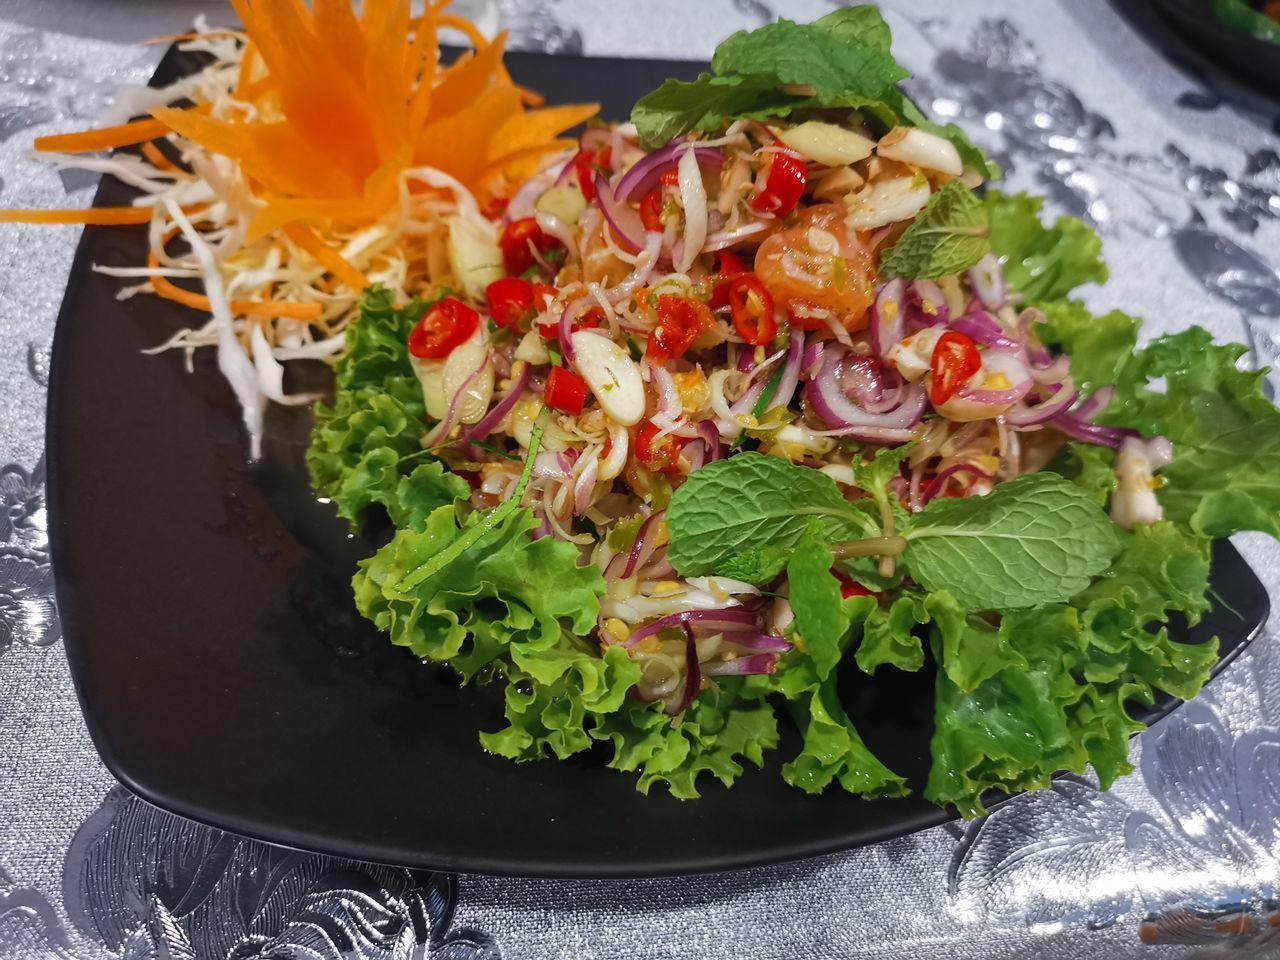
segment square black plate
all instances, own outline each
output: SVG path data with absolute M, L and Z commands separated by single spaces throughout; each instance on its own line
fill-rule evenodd
M 77 253 L 56 333 L 48 420 L 51 535 L 66 648 L 91 736 L 112 774 L 144 799 L 178 814 L 265 841 L 361 859 L 430 868 L 513 875 L 623 877 L 723 870 L 799 858 L 880 841 L 947 821 L 952 815 L 919 799 L 866 802 L 837 791 L 811 798 L 781 782 L 776 758 L 728 790 L 709 783 L 701 801 L 636 793 L 633 777 L 606 770 L 597 756 L 517 765 L 481 751 L 476 731 L 501 725 L 497 690 L 465 689 L 391 645 L 354 612 L 348 583 L 357 559 L 370 550 L 310 494 L 303 458 L 310 423 L 305 413 L 272 418 L 264 462 L 247 467 L 238 408 L 209 351 L 196 356 L 194 374 L 185 373 L 180 357 L 140 354 L 198 316 L 153 297 L 116 301 L 117 281 L 91 272 L 90 264 L 134 265 L 146 257 L 143 230 L 89 228 Z M 870 747 L 919 789 L 927 775 L 933 675 L 891 672 L 873 681 L 852 669 L 843 681 L 843 697 Z M 558 101 L 602 95 L 607 115 L 622 116 L 634 99 L 669 74 L 693 75 L 698 65 L 513 55 L 512 74 Z M 1228 659 L 1253 637 L 1267 615 L 1267 594 L 1235 551 L 1223 542 L 1214 551 L 1214 587 L 1223 600 L 1185 640 L 1220 635 Z M 128 189 L 106 181 L 98 204 L 129 202 Z M 170 81 L 187 63 L 171 53 L 156 76 Z M 1153 719 L 1174 704 L 1166 700 L 1146 715 Z M 778 754 L 797 748 L 793 731 Z

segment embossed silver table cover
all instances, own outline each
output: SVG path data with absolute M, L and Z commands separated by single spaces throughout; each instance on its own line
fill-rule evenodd
M 1151 729 L 1133 748 L 1139 770 L 1105 794 L 1084 778 L 1009 803 L 987 817 L 841 855 L 738 874 L 630 883 L 549 882 L 444 876 L 369 866 L 265 847 L 158 812 L 114 785 L 88 741 L 59 644 L 45 532 L 42 457 L 46 372 L 53 325 L 77 237 L 75 228 L 0 226 L 0 464 L 0 565 L 0 958 L 336 956 L 473 958 L 964 957 L 1155 957 L 1280 951 L 1280 652 L 1274 626 L 1194 702 Z M 1256 363 L 1280 358 L 1280 144 L 1261 121 L 1235 113 L 1159 58 L 1103 0 L 886 0 L 899 56 L 916 72 L 913 91 L 934 114 L 966 123 L 1003 162 L 1013 185 L 1045 192 L 1053 207 L 1090 218 L 1103 234 L 1114 279 L 1086 296 L 1095 307 L 1120 307 L 1147 316 L 1151 334 L 1199 322 L 1223 337 L 1251 342 Z M 0 10 L 0 205 L 40 207 L 89 202 L 90 177 L 59 173 L 29 158 L 32 136 L 85 125 L 102 117 L 119 85 L 145 83 L 160 52 L 124 42 L 184 28 L 202 6 L 161 0 L 5 0 Z M 488 29 L 511 27 L 516 46 L 562 52 L 703 59 L 726 33 L 779 14 L 807 20 L 831 9 L 821 0 L 659 0 L 622 6 L 595 0 L 470 0 L 462 6 Z M 1280 599 L 1280 549 L 1264 538 L 1243 537 L 1239 546 Z M 208 0 L 215 23 L 230 18 Z

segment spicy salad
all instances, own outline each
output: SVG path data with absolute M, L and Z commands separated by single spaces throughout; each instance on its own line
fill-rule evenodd
M 285 4 L 238 2 L 249 33 L 198 39 L 217 54 L 192 108 L 156 108 L 145 133 L 182 152 L 164 179 L 127 164 L 144 185 L 156 257 L 137 273 L 147 291 L 176 298 L 174 280 L 201 280 L 211 320 L 172 342 L 185 350 L 215 342 L 255 443 L 264 403 L 307 400 L 285 392 L 282 363 L 337 354 L 333 400 L 319 403 L 308 461 L 316 493 L 381 545 L 354 574 L 355 605 L 396 643 L 472 682 L 502 685 L 505 719 L 478 734 L 483 748 L 514 760 L 570 757 L 603 744 L 611 767 L 690 799 L 714 779 L 727 786 L 779 747 L 784 723 L 798 731 L 780 775 L 798 789 L 894 798 L 913 791 L 975 817 L 986 792 L 1044 788 L 1055 771 L 1093 768 L 1104 787 L 1126 772 L 1134 706 L 1197 693 L 1217 659 L 1216 643 L 1182 644 L 1167 632 L 1171 617 L 1194 623 L 1207 608 L 1210 542 L 1245 529 L 1280 535 L 1280 417 L 1234 345 L 1218 345 L 1198 326 L 1139 346 L 1138 321 L 1119 311 L 1094 316 L 1071 292 L 1106 279 L 1099 238 L 1078 219 L 1043 220 L 1040 199 L 998 190 L 999 171 L 957 126 L 932 123 L 901 91 L 888 28 L 874 6 L 844 8 L 807 25 L 784 20 L 727 38 L 697 81 L 668 81 L 637 103 L 628 123 L 590 122 L 575 141 L 553 140 L 594 108 L 542 108 L 502 70 L 501 38 L 444 67 L 435 44 L 442 4 L 412 22 L 405 2 L 380 0 L 347 30 L 333 3 L 288 44 Z M 913 785 L 865 745 L 840 698 L 840 674 L 921 670 L 936 665 L 931 774 Z M 317 57 L 355 50 L 367 69 L 323 73 L 344 99 L 343 148 L 314 172 L 260 148 L 290 125 L 312 143 L 332 132 L 291 79 L 296 49 Z M 165 248 L 181 232 L 190 253 Z M 406 68 L 378 72 L 392 53 Z

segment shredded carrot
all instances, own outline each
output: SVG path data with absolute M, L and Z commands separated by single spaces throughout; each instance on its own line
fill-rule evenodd
M 37 137 L 33 144 L 37 151 L 71 153 L 94 152 L 138 144 L 165 136 L 171 132 L 171 126 L 165 121 L 153 117 L 131 121 L 120 125 L 91 130 Z M 211 108 L 208 103 L 189 108 L 168 108 L 174 115 L 191 114 L 207 114 Z
M 355 292 L 363 291 L 369 284 L 368 278 L 331 247 L 310 228 L 300 222 L 293 222 L 284 227 L 285 234 L 320 263 L 331 274 Z
M 186 32 L 186 33 L 155 36 L 141 40 L 140 44 L 149 46 L 163 44 L 168 44 L 187 41 L 197 38 L 198 34 L 194 32 Z
M 295 303 L 275 301 L 230 301 L 230 308 L 233 313 L 247 316 L 287 318 L 308 321 L 318 319 L 322 310 L 320 303 Z M 167 277 L 153 275 L 151 282 L 156 294 L 164 298 L 203 312 L 211 312 L 211 306 L 207 296 L 175 286 Z M 148 266 L 154 269 L 159 266 L 157 254 L 153 249 L 148 255 Z M 165 241 L 177 234 L 174 230 Z
M 141 150 L 142 154 L 152 165 L 158 169 L 172 172 L 176 172 L 181 169 L 170 160 L 157 148 L 153 142 L 147 142 L 142 145 Z
M 169 132 L 169 127 L 159 120 L 148 118 L 110 127 L 73 133 L 50 135 L 37 138 L 34 143 L 36 151 L 72 153 L 101 151 L 146 142 L 165 135 Z
M 240 100 L 248 98 L 246 93 L 250 81 L 256 58 L 256 49 L 251 41 L 247 41 L 243 49 L 241 62 L 237 76 L 237 80 L 233 92 L 233 98 Z
M 105 226 L 146 224 L 151 221 L 153 211 L 151 207 L 93 207 L 84 209 L 54 209 L 38 210 L 0 209 L 0 223 L 68 224 L 99 225 Z

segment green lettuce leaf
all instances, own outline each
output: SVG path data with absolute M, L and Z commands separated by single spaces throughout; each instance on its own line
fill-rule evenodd
M 1004 275 L 1009 284 L 1024 294 L 1029 301 L 1037 304 L 1062 298 L 1076 288 L 1087 283 L 1104 283 L 1109 271 L 1101 258 L 1101 240 L 1098 234 L 1077 218 L 1061 215 L 1051 228 L 1042 224 L 1040 214 L 1044 199 L 1026 194 L 1006 194 L 990 189 L 985 196 L 989 218 L 991 244 L 1004 262 Z
M 930 615 L 924 601 L 924 595 L 914 591 L 907 591 L 896 597 L 889 605 L 878 605 L 870 611 L 863 624 L 862 635 L 855 654 L 855 662 L 865 673 L 872 674 L 881 666 L 889 665 L 908 672 L 918 671 L 924 665 L 924 649 L 916 628 L 930 621 Z
M 358 610 L 390 635 L 392 642 L 409 648 L 417 656 L 451 664 L 468 680 L 499 658 L 506 657 L 528 673 L 535 665 L 530 655 L 573 642 L 592 649 L 585 639 L 594 631 L 604 580 L 594 566 L 578 567 L 578 550 L 572 545 L 549 538 L 533 539 L 528 535 L 537 524 L 529 510 L 517 510 L 425 580 L 405 589 L 402 582 L 483 522 L 483 514 L 473 513 L 459 526 L 453 506 L 443 506 L 430 513 L 422 530 L 401 527 L 387 545 L 361 564 L 353 582 Z
M 868 749 L 842 707 L 837 696 L 835 676 L 830 676 L 812 691 L 802 706 L 808 716 L 799 720 L 803 737 L 803 748 L 795 758 L 783 766 L 782 775 L 786 782 L 809 793 L 820 793 L 834 780 L 850 793 L 870 797 L 902 797 L 909 793 L 905 780 L 887 767 Z
M 630 689 L 640 678 L 640 667 L 621 646 L 610 646 L 601 656 L 565 642 L 546 650 L 520 653 L 520 661 L 527 670 L 508 664 L 502 668 L 507 680 L 504 697 L 507 727 L 497 731 L 480 733 L 480 743 L 488 750 L 512 760 L 540 759 L 549 753 L 562 760 L 591 747 L 596 723 L 623 708 Z
M 1262 40 L 1280 44 L 1280 23 L 1264 14 L 1244 0 L 1213 0 L 1213 12 L 1223 23 L 1246 32 Z
M 1128 535 L 1112 570 L 1070 602 L 1005 614 L 1000 623 L 1009 654 L 1022 659 L 993 673 L 985 668 L 969 676 L 969 681 L 990 673 L 967 692 L 949 669 L 938 671 L 932 765 L 925 796 L 937 803 L 953 803 L 966 818 L 983 813 L 983 794 L 990 790 L 1009 792 L 1047 787 L 1055 770 L 1082 772 L 1091 763 L 1104 788 L 1130 769 L 1127 738 L 1143 726 L 1128 713 L 1131 705 L 1152 703 L 1157 690 L 1185 699 L 1197 694 L 1217 657 L 1217 641 L 1192 646 L 1171 640 L 1163 624 L 1175 612 L 1194 621 L 1205 608 L 1208 575 L 1207 540 L 1181 532 L 1173 523 L 1161 522 Z M 945 663 L 944 639 L 935 628 L 931 638 L 935 656 Z
M 660 703 L 642 703 L 630 698 L 619 711 L 602 716 L 591 734 L 595 739 L 610 741 L 615 749 L 609 767 L 626 772 L 639 772 L 638 789 L 646 794 L 654 783 L 665 783 L 673 796 L 682 799 L 699 798 L 698 779 L 704 771 L 728 787 L 744 772 L 743 761 L 761 766 L 765 751 L 777 747 L 779 736 L 773 707 L 757 698 L 765 692 L 761 677 L 722 679 L 698 697 L 678 719 L 664 715 Z
M 1156 493 L 1167 517 L 1200 534 L 1221 538 L 1246 529 L 1280 536 L 1280 411 L 1262 392 L 1266 371 L 1239 370 L 1239 361 L 1247 348 L 1239 344 L 1217 345 L 1203 328 L 1197 327 L 1157 339 L 1135 351 L 1139 322 L 1117 311 L 1096 318 L 1074 300 L 1048 305 L 1041 334 L 1047 344 L 1071 354 L 1073 376 L 1088 389 L 1114 383 L 1115 396 L 1097 420 L 1135 428 L 1145 436 L 1166 435 L 1174 444 L 1174 461 L 1159 474 L 1164 486 Z M 1163 379 L 1163 389 L 1156 389 L 1151 382 Z
M 396 310 L 393 291 L 376 285 L 362 296 L 360 315 L 347 325 L 345 353 L 336 366 L 334 404 L 317 403 L 314 411 L 315 425 L 306 459 L 316 493 L 332 500 L 339 514 L 357 526 L 373 503 L 383 504 L 398 524 L 401 518 L 424 515 L 436 506 L 470 495 L 465 481 L 439 468 L 421 473 L 425 461 L 420 439 L 426 427 L 421 387 L 411 365 L 406 345 L 408 334 L 429 304 L 416 300 Z M 416 480 L 402 487 L 401 481 L 417 469 Z
M 1124 414 L 1126 423 L 1149 435 L 1163 434 L 1174 442 L 1174 461 L 1160 473 L 1165 484 L 1157 493 L 1166 516 L 1210 537 L 1224 537 L 1243 530 L 1257 530 L 1280 538 L 1280 410 L 1262 393 L 1266 371 L 1241 371 L 1237 364 L 1247 348 L 1239 344 L 1215 345 L 1207 331 L 1194 327 L 1177 334 L 1157 339 L 1135 357 L 1131 375 L 1139 387 Z M 1165 391 L 1146 390 L 1147 382 L 1164 377 Z

